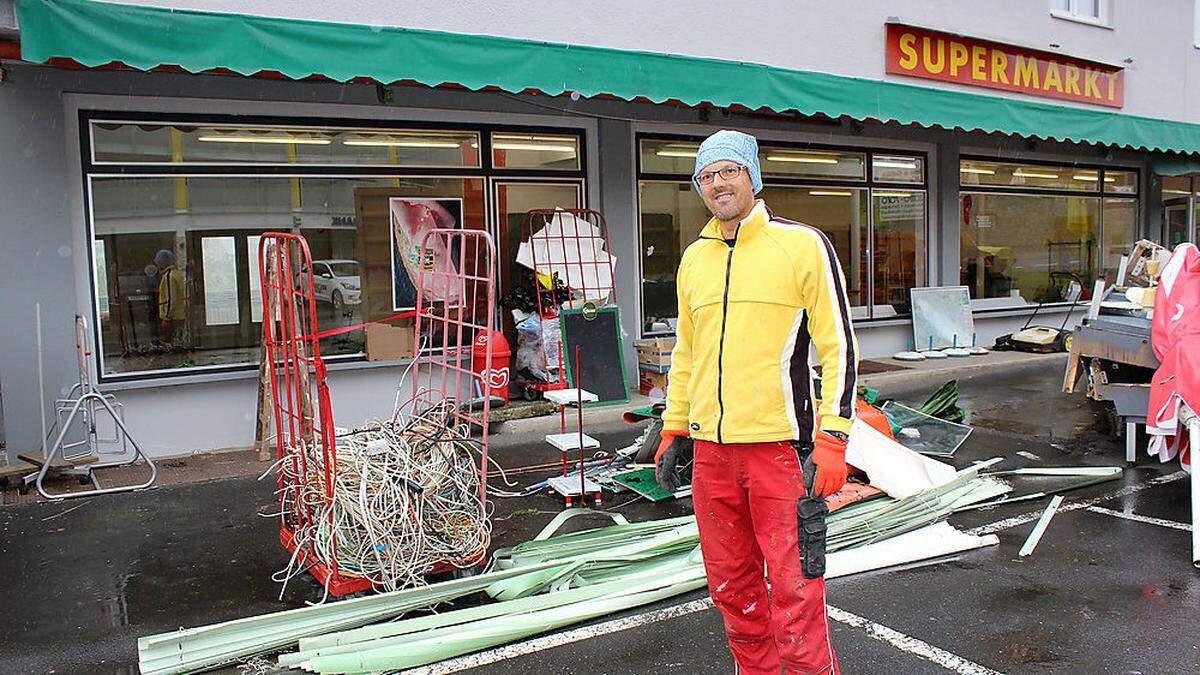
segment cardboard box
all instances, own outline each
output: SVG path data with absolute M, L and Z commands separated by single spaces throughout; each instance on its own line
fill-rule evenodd
M 639 391 L 642 395 L 659 398 L 665 398 L 668 384 L 668 372 L 655 372 L 648 370 L 639 368 Z
M 369 361 L 392 360 L 412 358 L 414 354 L 414 329 L 413 325 L 401 326 L 371 323 L 365 327 L 365 348 L 366 356 Z
M 633 341 L 637 354 L 639 367 L 644 366 L 659 372 L 665 372 L 664 367 L 669 367 L 671 355 L 676 341 L 674 337 L 660 337 Z

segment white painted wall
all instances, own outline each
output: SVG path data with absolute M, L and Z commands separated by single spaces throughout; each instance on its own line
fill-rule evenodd
M 758 0 L 754 2 L 706 4 L 687 0 L 611 0 L 601 3 L 572 0 L 404 0 L 342 0 L 338 2 L 258 0 L 127 0 L 123 3 L 347 23 L 406 27 L 718 58 L 866 78 L 892 80 L 1000 95 L 993 91 L 884 74 L 885 21 L 892 19 L 947 31 L 1060 52 L 1064 54 L 1121 64 L 1127 60 L 1125 113 L 1185 121 L 1200 121 L 1200 51 L 1193 44 L 1194 0 L 1109 0 L 1110 27 L 1094 26 L 1053 17 L 1049 14 L 1050 0 L 898 0 L 836 3 L 823 0 Z

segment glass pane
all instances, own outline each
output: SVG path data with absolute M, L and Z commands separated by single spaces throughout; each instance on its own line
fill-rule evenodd
M 580 169 L 579 152 L 579 138 L 573 135 L 563 135 L 495 133 L 492 137 L 493 166 L 497 168 L 523 168 L 561 170 L 576 170 Z
M 1100 4 L 1101 0 L 1075 0 L 1076 4 L 1076 15 L 1089 18 L 1099 19 L 1100 15 Z
M 1188 196 L 1191 190 L 1191 178 L 1187 176 L 1170 176 L 1166 177 L 1162 177 L 1162 198 L 1164 202 Z
M 263 314 L 259 248 L 261 236 L 257 235 L 247 236 L 247 246 L 246 253 L 248 274 L 250 283 L 250 304 L 251 322 L 261 323 Z
M 1109 283 L 1115 283 L 1121 257 L 1129 254 L 1133 244 L 1138 240 L 1137 231 L 1137 200 L 1108 198 L 1104 200 L 1103 221 L 1103 241 L 1101 249 L 1101 265 L 1099 273 L 1105 276 Z M 1084 278 L 1085 283 L 1090 283 L 1091 279 Z
M 847 188 L 815 188 L 769 187 L 763 190 L 761 196 L 772 211 L 782 217 L 808 224 L 822 230 L 833 243 L 846 279 L 848 296 L 852 306 L 859 307 L 867 305 L 868 271 L 868 207 L 867 190 Z M 878 308 L 882 314 L 892 314 L 891 305 Z M 865 309 L 854 313 L 855 318 L 869 316 Z
M 960 179 L 963 186 L 977 185 L 1015 187 L 1026 189 L 1048 189 L 1078 191 L 1099 191 L 1099 175 L 1096 169 L 1083 169 L 1066 166 L 1024 164 L 973 160 L 962 160 L 960 167 Z
M 533 273 L 515 262 L 519 244 L 530 235 L 522 230 L 522 218 L 529 210 L 540 209 L 565 208 L 581 208 L 580 197 L 581 187 L 577 184 L 500 183 L 495 186 L 499 226 L 498 258 L 501 296 L 506 296 L 518 286 L 524 286 L 528 291 L 533 288 Z M 511 314 L 506 314 L 505 327 L 509 326 Z
M 1104 189 L 1106 192 L 1127 193 L 1137 193 L 1137 172 L 1125 171 L 1105 170 L 1104 175 Z
M 474 132 L 362 130 L 278 127 L 207 126 L 92 122 L 93 161 L 101 163 L 208 164 L 214 163 L 297 164 L 305 165 L 320 164 L 336 165 L 480 167 L 478 134 Z
M 874 181 L 919 184 L 924 182 L 924 172 L 923 159 L 919 157 L 903 156 L 873 155 L 872 166 L 873 177 Z
M 675 277 L 682 252 L 698 235 L 711 216 L 689 182 L 659 182 L 641 181 L 639 187 L 642 269 L 643 333 L 663 333 L 673 331 L 677 314 Z
M 1078 275 L 1085 284 L 1096 278 L 1097 266 L 1094 258 L 1097 246 L 1100 201 L 1098 197 L 964 193 L 961 197 L 961 283 L 969 287 L 976 308 L 1022 306 L 1044 300 L 1058 300 L 1056 289 L 1068 273 Z
M 375 302 L 375 313 L 365 316 L 368 321 L 392 316 L 392 281 L 387 198 L 399 196 L 461 200 L 462 218 L 467 227 L 484 228 L 484 183 L 483 179 L 389 178 L 214 177 L 102 178 L 92 179 L 93 226 L 107 265 L 110 315 L 100 321 L 104 374 L 109 375 L 173 369 L 179 366 L 255 365 L 261 333 L 261 295 L 257 255 L 258 238 L 266 231 L 298 231 L 305 236 L 313 257 L 329 275 L 314 278 L 319 328 L 323 330 L 363 322 L 365 303 Z M 363 331 L 353 331 L 321 341 L 322 355 L 355 354 L 364 351 Z M 165 250 L 161 265 L 155 262 Z M 370 289 L 361 282 L 375 282 Z
M 1183 202 L 1165 206 L 1163 210 L 1166 233 L 1166 246 L 1171 249 L 1188 240 L 1188 225 L 1187 221 L 1188 213 L 1188 206 L 1185 197 Z
M 926 284 L 926 197 L 924 192 L 875 189 L 873 194 L 874 252 L 874 317 L 910 313 L 909 289 Z
M 110 310 L 109 303 L 109 293 L 107 269 L 107 262 L 105 254 L 104 240 L 94 240 L 93 251 L 95 275 L 95 280 L 98 304 L 102 318 L 107 318 Z
M 206 324 L 210 326 L 234 324 L 238 324 L 237 269 L 235 254 L 235 239 L 231 237 L 205 237 L 201 239 L 202 247 L 202 281 Z
M 802 150 L 765 146 L 761 146 L 759 155 L 763 176 L 866 180 L 866 153 L 858 153 L 822 150 Z
M 1051 0 L 1051 5 L 1052 9 L 1053 9 L 1065 12 L 1069 11 L 1069 6 L 1070 0 Z
M 678 174 L 689 177 L 693 174 L 696 155 L 699 147 L 699 142 L 644 139 L 641 143 L 640 157 L 642 173 Z

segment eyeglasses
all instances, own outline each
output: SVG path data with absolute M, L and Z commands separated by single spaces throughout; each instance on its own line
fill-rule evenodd
M 747 167 L 740 165 L 734 165 L 714 171 L 704 172 L 696 175 L 695 179 L 698 184 L 702 186 L 706 186 L 712 184 L 717 174 L 726 182 L 736 179 Z

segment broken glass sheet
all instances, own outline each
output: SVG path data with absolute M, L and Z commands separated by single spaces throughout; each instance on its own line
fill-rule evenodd
M 886 401 L 881 408 L 894 427 L 900 427 L 895 436 L 897 441 L 906 447 L 921 454 L 933 457 L 950 458 L 971 434 L 973 430 L 970 426 L 959 424 L 928 415 L 924 413 L 894 401 Z

